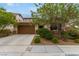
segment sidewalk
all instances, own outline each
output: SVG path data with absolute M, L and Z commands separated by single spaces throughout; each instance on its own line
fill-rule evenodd
M 64 56 L 65 55 L 61 49 L 55 45 L 31 45 L 33 46 L 29 46 L 26 50 L 26 52 L 22 55 L 27 56 Z
M 34 46 L 29 46 L 26 50 L 26 52 L 22 55 L 27 56 L 29 56 L 27 55 L 32 56 L 79 56 L 79 45 L 32 45 Z
M 65 56 L 79 56 L 79 45 L 57 45 L 65 54 Z
M 20 46 L 16 45 L 18 46 L 14 46 L 10 45 L 12 46 L 0 46 L 0 56 L 79 56 L 79 45 L 30 45 L 24 46 Z

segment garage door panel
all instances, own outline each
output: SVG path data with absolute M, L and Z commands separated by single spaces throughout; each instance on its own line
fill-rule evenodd
M 20 25 L 22 26 L 18 26 L 18 34 L 35 34 L 35 26 L 29 25 Z

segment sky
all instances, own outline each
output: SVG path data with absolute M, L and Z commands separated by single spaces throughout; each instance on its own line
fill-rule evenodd
M 15 13 L 19 13 L 24 17 L 31 17 L 31 12 L 29 11 L 33 10 L 31 11 L 36 11 L 37 8 L 36 7 L 33 3 L 0 3 L 0 7 L 6 9 L 6 11 Z

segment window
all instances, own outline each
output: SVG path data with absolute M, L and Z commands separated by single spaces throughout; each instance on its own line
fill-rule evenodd
M 56 24 L 52 24 L 50 27 L 51 30 L 57 30 L 57 25 Z
M 40 24 L 39 28 L 43 28 L 45 26 L 41 25 Z
M 53 24 L 50 26 L 50 30 L 61 30 L 61 24 Z

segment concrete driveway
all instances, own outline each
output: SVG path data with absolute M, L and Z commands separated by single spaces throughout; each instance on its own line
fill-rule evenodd
M 10 56 L 10 55 L 14 56 L 19 55 L 19 56 L 23 54 L 28 46 L 30 45 L 33 39 L 34 35 L 29 34 L 25 34 L 23 35 L 14 35 L 2 38 L 0 38 L 0 55 L 3 55 L 8 56 L 6 55 Z
M 30 45 L 31 41 L 32 42 L 34 35 L 29 34 L 26 34 L 22 35 L 14 35 L 2 38 L 0 38 L 0 46 L 10 45 L 8 46 L 12 45 L 10 46 L 15 45 L 20 45 L 21 46 L 26 45 Z

